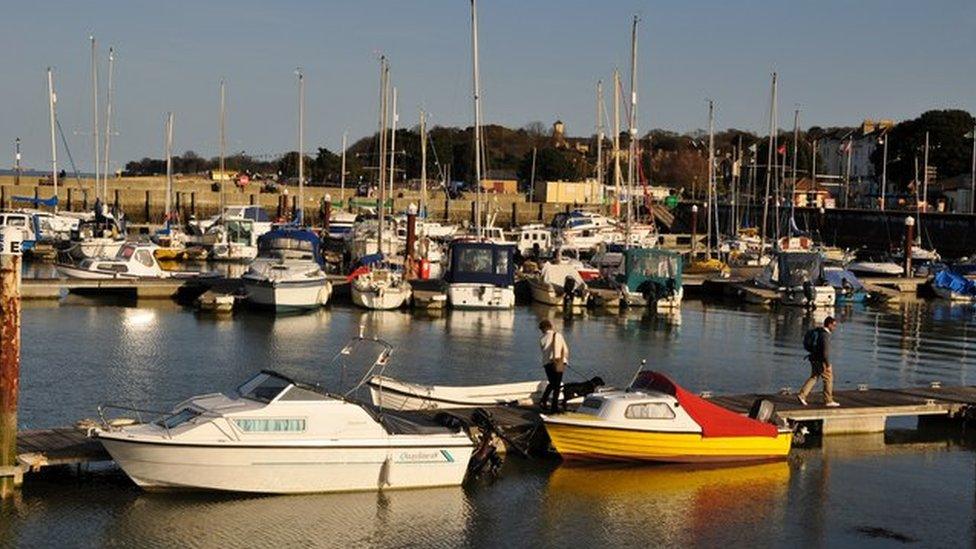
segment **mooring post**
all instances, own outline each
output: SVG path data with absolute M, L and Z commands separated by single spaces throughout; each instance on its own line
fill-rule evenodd
M 407 219 L 406 254 L 406 278 L 411 279 L 415 278 L 416 270 L 415 259 L 416 261 L 416 220 L 418 208 L 415 204 L 411 203 L 408 208 Z
M 17 439 L 17 415 L 20 355 L 21 271 L 21 252 L 22 235 L 20 231 L 12 227 L 1 227 L 0 232 L 0 468 L 6 469 L 16 467 Z M 13 496 L 20 481 L 19 476 L 5 475 L 0 476 L 0 499 Z
M 327 193 L 324 197 L 324 201 L 322 207 L 322 216 L 323 234 L 327 235 L 329 231 L 331 219 L 331 210 L 332 204 L 331 195 Z
M 915 221 L 912 216 L 907 216 L 905 220 L 905 233 L 904 256 L 904 277 L 909 279 L 912 275 L 911 273 L 912 261 L 912 248 L 914 244 L 914 227 Z
M 698 208 L 696 204 L 693 204 L 691 208 L 691 259 L 694 259 L 697 246 L 697 228 Z

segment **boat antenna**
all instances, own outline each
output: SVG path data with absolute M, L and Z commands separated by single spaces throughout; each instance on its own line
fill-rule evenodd
M 642 359 L 639 363 L 638 367 L 627 386 L 628 391 L 635 382 L 641 371 L 645 369 L 647 361 L 646 359 Z

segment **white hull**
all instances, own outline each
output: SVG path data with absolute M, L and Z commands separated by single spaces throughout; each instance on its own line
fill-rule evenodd
M 382 440 L 357 440 L 348 446 L 332 441 L 286 446 L 197 445 L 115 440 L 102 435 L 101 441 L 114 460 L 137 485 L 146 489 L 192 489 L 281 494 L 416 488 L 461 485 L 472 451 L 472 446 L 453 437 L 416 437 L 395 435 Z
M 96 238 L 91 240 L 83 241 L 77 244 L 78 249 L 84 257 L 91 258 L 115 257 L 121 247 L 126 241 L 121 240 L 102 238 Z
M 547 305 L 554 306 L 561 306 L 568 305 L 572 307 L 586 307 L 588 303 L 588 292 L 584 291 L 579 295 L 573 295 L 568 304 L 564 299 L 564 293 L 560 287 L 557 291 L 556 285 L 537 280 L 529 280 L 531 295 L 534 301 Z
M 972 303 L 976 302 L 976 296 L 957 293 L 947 288 L 938 287 L 932 284 L 932 291 L 940 298 L 960 303 Z
M 220 261 L 243 262 L 248 262 L 256 258 L 258 253 L 257 247 L 248 245 L 238 244 L 216 244 L 212 249 L 210 255 L 210 259 Z
M 405 411 L 480 407 L 511 404 L 530 405 L 538 403 L 547 384 L 547 381 L 533 381 L 477 386 L 431 386 L 404 382 L 384 376 L 375 376 L 368 381 L 372 403 L 386 409 Z
M 672 296 L 665 298 L 659 299 L 655 301 L 655 308 L 658 310 L 665 310 L 680 309 L 683 296 L 683 288 L 678 288 Z M 621 302 L 629 307 L 644 307 L 648 306 L 647 300 L 642 294 L 629 291 L 625 289 L 621 292 L 622 296 Z
M 809 300 L 802 289 L 794 289 L 780 290 L 780 302 L 784 305 L 810 307 L 819 308 L 834 307 L 836 300 L 836 291 L 831 285 L 813 287 L 813 299 Z
M 398 287 L 386 287 L 361 289 L 354 283 L 351 289 L 351 294 L 354 304 L 368 309 L 379 310 L 391 310 L 400 308 L 409 301 L 410 293 L 409 285 L 405 284 Z
M 901 276 L 904 272 L 904 268 L 894 263 L 882 262 L 852 262 L 846 268 L 858 276 L 865 277 L 877 276 L 875 277 Z
M 243 277 L 243 283 L 247 296 L 247 300 L 254 305 L 283 311 L 292 310 L 314 309 L 325 305 L 331 296 L 332 288 L 327 279 L 323 278 L 316 280 L 295 282 L 291 281 L 284 281 L 270 282 L 247 277 Z
M 124 280 L 130 280 L 147 277 L 140 277 L 127 273 L 119 273 L 112 271 L 108 271 L 90 270 L 64 264 L 56 264 L 56 269 L 62 276 L 73 279 L 90 280 L 113 280 L 117 279 Z
M 466 283 L 450 283 L 447 289 L 448 300 L 452 309 L 512 309 L 515 305 L 515 295 L 513 287 L 500 287 L 488 284 Z

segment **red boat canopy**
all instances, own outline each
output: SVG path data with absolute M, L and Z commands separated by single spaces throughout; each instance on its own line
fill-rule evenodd
M 641 371 L 631 388 L 661 392 L 675 397 L 680 405 L 702 429 L 702 437 L 777 436 L 779 431 L 775 425 L 758 421 L 731 411 L 708 401 L 690 392 L 679 386 L 665 374 L 651 371 Z

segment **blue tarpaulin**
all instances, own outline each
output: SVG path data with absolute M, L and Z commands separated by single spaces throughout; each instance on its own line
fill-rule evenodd
M 939 271 L 934 277 L 933 285 L 937 287 L 947 289 L 957 294 L 972 296 L 976 296 L 976 283 L 962 276 L 947 269 Z
M 19 196 L 13 196 L 12 200 L 16 202 L 25 202 L 33 204 L 35 207 L 44 206 L 53 207 L 58 204 L 58 196 L 52 196 L 51 198 L 45 199 L 31 197 Z

